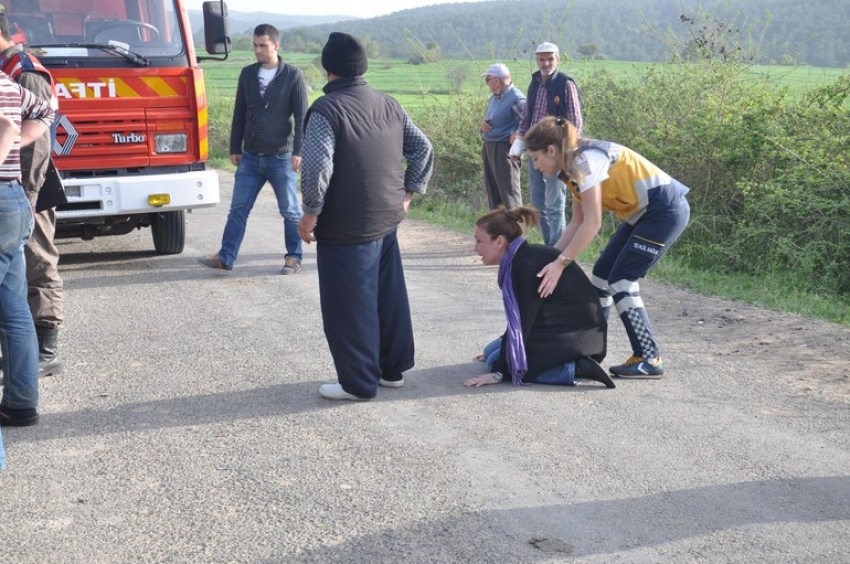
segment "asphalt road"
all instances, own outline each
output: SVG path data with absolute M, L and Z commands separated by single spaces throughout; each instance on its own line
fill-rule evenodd
M 483 368 L 471 358 L 505 326 L 494 268 L 481 266 L 472 252 L 472 238 L 407 220 L 400 231 L 417 341 L 417 362 L 402 389 L 380 389 L 377 399 L 362 403 L 332 402 L 318 397 L 318 385 L 336 380 L 319 314 L 314 247 L 307 247 L 301 274 L 278 276 L 283 260 L 282 225 L 270 190 L 265 190 L 251 218 L 237 269 L 226 275 L 196 265 L 197 257 L 217 251 L 227 211 L 231 176 L 222 172 L 224 205 L 188 214 L 188 242 L 182 256 L 155 256 L 148 231 L 93 242 L 61 241 L 68 317 L 60 345 L 67 367 L 64 375 L 42 380 L 42 421 L 35 428 L 3 429 L 9 468 L 0 474 L 0 562 L 5 563 L 361 563 L 688 563 L 849 563 L 850 559 L 850 386 L 843 380 L 827 389 L 809 372 L 787 377 L 773 363 L 745 354 L 718 356 L 713 336 L 699 327 L 717 311 L 759 312 L 646 282 L 647 300 L 666 353 L 667 378 L 653 382 L 622 382 L 615 391 L 589 384 L 574 388 L 491 386 L 470 391 L 459 382 Z M 625 335 L 616 319 L 611 322 L 608 366 L 629 356 Z M 847 329 L 819 324 L 826 335 Z

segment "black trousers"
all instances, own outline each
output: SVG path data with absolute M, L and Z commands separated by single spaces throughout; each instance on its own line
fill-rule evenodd
M 414 343 L 411 316 L 396 230 L 382 238 L 369 243 L 345 245 L 317 244 L 317 258 L 322 316 L 325 334 L 340 383 L 345 391 L 360 397 L 370 398 L 376 396 L 379 378 L 395 379 L 414 366 Z

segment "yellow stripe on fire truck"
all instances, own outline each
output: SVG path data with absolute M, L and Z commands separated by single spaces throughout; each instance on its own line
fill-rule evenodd
M 77 77 L 57 77 L 56 82 L 56 96 L 60 99 L 105 98 L 173 97 L 179 97 L 187 95 L 186 81 L 180 76 L 173 77 L 129 77 L 125 78 L 111 77 L 88 79 Z

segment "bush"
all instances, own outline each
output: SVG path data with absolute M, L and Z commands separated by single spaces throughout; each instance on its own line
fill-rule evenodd
M 636 150 L 691 188 L 692 221 L 672 251 L 694 268 L 715 273 L 740 273 L 758 276 L 789 272 L 800 290 L 833 295 L 850 294 L 850 233 L 850 117 L 850 76 L 799 99 L 769 81 L 754 80 L 747 65 L 707 59 L 693 63 L 674 62 L 648 67 L 633 80 L 623 80 L 603 72 L 579 79 L 582 88 L 586 136 L 615 140 Z M 416 118 L 436 147 L 436 171 L 428 192 L 438 208 L 448 201 L 475 211 L 486 207 L 480 169 L 480 143 L 476 132 L 486 101 L 480 97 L 455 96 L 450 104 L 431 103 Z
M 769 80 L 755 79 L 746 64 L 707 59 L 690 63 L 676 62 L 639 68 L 632 79 L 624 79 L 602 72 L 577 78 L 582 90 L 586 135 L 616 141 L 637 150 L 691 189 L 692 222 L 672 251 L 691 267 L 716 274 L 735 273 L 763 276 L 787 273 L 799 291 L 850 297 L 850 175 L 850 74 L 804 96 L 793 96 Z M 486 105 L 486 95 L 456 94 L 446 102 L 429 96 L 413 117 L 435 146 L 436 162 L 428 197 L 416 201 L 435 210 L 460 209 L 474 213 L 487 208 L 481 172 L 481 142 L 477 130 Z M 222 97 L 210 101 L 210 146 L 212 156 L 226 160 L 233 99 Z
M 229 153 L 231 122 L 235 97 L 218 96 L 207 98 L 208 108 L 209 153 L 211 162 L 218 166 L 225 162 L 229 163 Z
M 424 107 L 413 116 L 414 120 L 432 142 L 435 152 L 435 172 L 429 184 L 429 195 L 435 198 L 457 202 L 475 210 L 486 209 L 486 196 L 483 185 L 481 150 L 482 142 L 478 133 L 481 120 L 488 100 L 479 97 L 461 94 L 453 96 L 450 102 L 446 103 L 430 98 L 426 99 Z
M 748 76 L 746 65 L 709 60 L 693 64 L 672 63 L 652 68 L 637 82 L 619 82 L 609 75 L 597 75 L 584 83 L 586 134 L 615 140 L 637 150 L 691 188 L 689 197 L 693 210 L 691 225 L 674 249 L 697 268 L 722 273 L 743 273 L 758 276 L 779 271 L 792 273 L 802 289 L 833 294 L 850 294 L 850 282 L 844 273 L 850 265 L 850 154 L 846 132 L 850 123 L 847 110 L 850 83 L 846 77 L 801 99 L 792 99 L 786 91 Z

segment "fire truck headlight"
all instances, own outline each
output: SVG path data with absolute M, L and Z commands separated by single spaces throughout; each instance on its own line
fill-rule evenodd
M 188 139 L 187 134 L 159 134 L 154 136 L 155 146 L 155 153 L 178 153 L 187 152 L 188 144 Z

